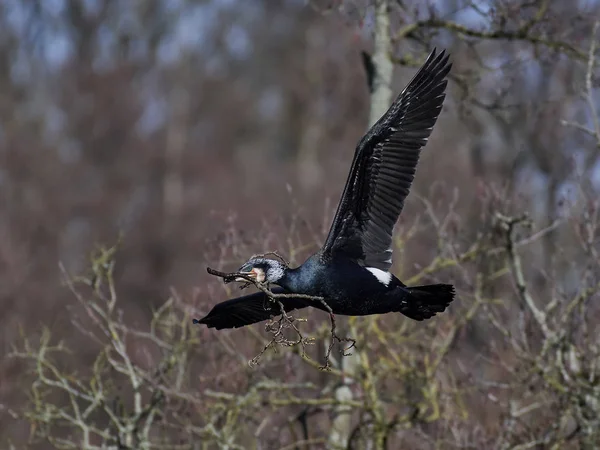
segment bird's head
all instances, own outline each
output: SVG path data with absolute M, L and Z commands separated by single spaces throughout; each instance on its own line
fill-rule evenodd
M 277 260 L 259 257 L 249 259 L 237 272 L 243 273 L 261 283 L 276 283 L 283 278 L 284 275 L 287 268 L 283 263 Z M 237 278 L 236 281 L 247 281 L 242 278 Z

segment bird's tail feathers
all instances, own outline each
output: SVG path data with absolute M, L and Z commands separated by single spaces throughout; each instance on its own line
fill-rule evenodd
M 409 318 L 419 321 L 430 318 L 439 313 L 444 311 L 454 299 L 455 293 L 454 286 L 447 284 L 434 284 L 432 285 L 418 286 L 407 288 L 409 295 L 406 301 L 407 305 L 400 311 Z

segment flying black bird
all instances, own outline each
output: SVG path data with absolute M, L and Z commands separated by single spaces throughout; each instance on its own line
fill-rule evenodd
M 442 108 L 447 84 L 446 77 L 451 67 L 444 51 L 437 55 L 434 49 L 423 65 L 388 110 L 360 141 L 356 149 L 350 172 L 328 236 L 322 248 L 297 268 L 290 268 L 278 260 L 262 257 L 252 258 L 238 270 L 259 281 L 276 284 L 275 293 L 295 293 L 324 298 L 332 313 L 353 316 L 399 312 L 414 320 L 427 319 L 444 310 L 454 300 L 454 286 L 445 284 L 408 287 L 388 271 L 392 262 L 392 236 L 393 228 L 402 210 L 413 180 L 421 149 L 426 144 Z M 279 313 L 279 308 L 270 308 L 265 293 L 260 292 L 218 303 L 205 317 L 195 322 L 219 329 L 240 327 L 265 320 Z M 280 298 L 286 312 L 310 306 L 327 310 L 321 302 L 302 298 Z

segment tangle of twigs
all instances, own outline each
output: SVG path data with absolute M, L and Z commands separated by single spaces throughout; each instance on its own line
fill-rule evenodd
M 286 298 L 302 298 L 321 303 L 329 313 L 331 324 L 331 341 L 325 355 L 325 363 L 320 370 L 331 370 L 330 355 L 335 342 L 349 342 L 350 346 L 342 350 L 342 356 L 349 356 L 348 351 L 355 346 L 356 342 L 353 338 L 339 337 L 336 332 L 336 322 L 334 313 L 322 297 L 290 293 L 277 294 L 272 292 L 267 283 L 259 282 L 242 272 L 236 272 L 226 273 L 207 267 L 207 273 L 222 278 L 226 284 L 241 279 L 246 281 L 240 288 L 240 290 L 252 284 L 266 295 L 269 300 L 278 305 L 281 315 L 278 319 L 272 319 L 267 322 L 265 330 L 273 335 L 271 339 L 257 355 L 248 362 L 252 366 L 256 366 L 264 353 L 271 347 L 284 346 L 291 347 L 300 345 L 302 358 L 308 358 L 306 351 L 306 346 L 314 343 L 314 338 L 305 337 L 296 325 L 296 322 L 306 321 L 306 319 L 295 318 L 287 313 L 281 299 Z M 284 334 L 285 329 L 293 329 L 298 339 L 289 339 Z M 277 256 L 288 267 L 288 262 L 276 252 L 269 252 L 263 255 L 256 255 L 252 257 L 271 255 Z

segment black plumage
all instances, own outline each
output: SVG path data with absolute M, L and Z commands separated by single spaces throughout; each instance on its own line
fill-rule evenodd
M 415 287 L 407 287 L 388 271 L 392 262 L 392 236 L 393 228 L 402 210 L 413 180 L 421 149 L 425 145 L 442 108 L 447 84 L 446 77 L 451 67 L 444 51 L 438 55 L 434 49 L 417 73 L 387 111 L 371 128 L 358 144 L 347 181 L 328 236 L 322 249 L 297 268 L 290 268 L 277 260 L 263 257 L 250 259 L 240 270 L 261 281 L 279 285 L 278 292 L 302 294 L 323 297 L 334 314 L 363 315 L 399 312 L 415 320 L 423 320 L 445 310 L 454 297 L 454 286 L 441 284 Z M 260 292 L 218 304 L 199 322 L 218 329 L 238 327 L 258 322 L 279 314 L 278 307 L 268 301 L 264 293 Z M 324 310 L 328 309 L 319 301 L 295 298 L 282 298 L 286 311 L 312 306 Z

